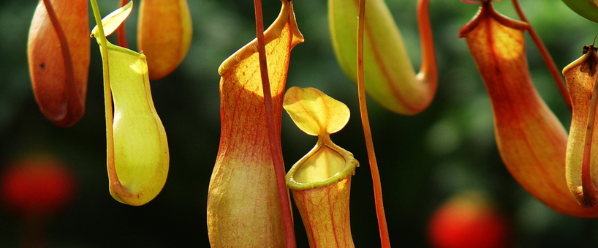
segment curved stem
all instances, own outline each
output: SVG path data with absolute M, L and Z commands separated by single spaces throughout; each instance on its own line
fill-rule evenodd
M 436 60 L 434 44 L 430 20 L 429 15 L 429 4 L 430 0 L 419 0 L 417 6 L 417 15 L 418 25 L 420 33 L 420 41 L 422 45 L 422 58 L 421 67 L 419 72 L 418 77 L 424 80 L 428 83 L 436 87 L 438 79 L 437 67 Z
M 266 115 L 269 142 L 276 180 L 285 233 L 286 239 L 286 247 L 291 248 L 296 247 L 294 228 L 292 217 L 288 190 L 285 183 L 285 173 L 284 164 L 281 151 L 275 130 L 272 100 L 267 63 L 265 48 L 263 18 L 261 0 L 254 0 L 256 23 L 256 28 L 260 69 L 264 99 L 264 104 Z
M 360 112 L 364 133 L 370 167 L 373 181 L 373 185 L 377 217 L 382 247 L 389 248 L 390 246 L 390 242 L 383 203 L 382 194 L 381 183 L 376 159 L 372 137 L 370 127 L 365 92 L 363 62 L 363 48 L 364 44 L 363 40 L 364 34 L 365 12 L 365 0 L 359 0 L 358 24 L 357 57 L 357 77 L 358 93 Z
M 569 110 L 572 110 L 572 106 L 570 97 L 565 84 L 561 76 L 561 73 L 555 64 L 549 53 L 547 49 L 538 35 L 530 24 L 528 30 L 531 37 L 537 47 L 551 74 L 559 91 Z M 529 24 L 528 20 L 524 14 L 519 4 L 518 0 L 511 0 L 521 21 L 525 22 Z
M 98 27 L 98 31 L 100 47 L 100 51 L 102 56 L 103 69 L 103 79 L 106 122 L 107 149 L 108 171 L 110 179 L 116 179 L 112 183 L 120 185 L 116 172 L 114 169 L 114 156 L 113 127 L 112 129 L 113 121 L 113 109 L 110 83 L 109 64 L 109 60 L 107 46 L 107 41 L 105 36 L 98 5 L 96 0 L 90 0 L 95 20 Z
M 62 27 L 50 0 L 43 0 L 46 9 L 50 20 L 58 38 L 59 39 L 60 47 L 63 57 L 64 66 L 66 78 L 66 85 L 67 95 L 66 93 L 67 101 L 67 111 L 71 110 L 74 106 L 71 102 L 73 98 L 77 98 L 77 94 L 75 85 L 74 70 L 70 49 L 66 35 Z

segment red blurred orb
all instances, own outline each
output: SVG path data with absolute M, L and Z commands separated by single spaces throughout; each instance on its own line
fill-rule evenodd
M 16 161 L 6 168 L 0 177 L 0 190 L 1 198 L 5 206 L 19 214 L 28 215 L 49 215 L 53 214 L 67 206 L 72 200 L 74 193 L 75 180 L 73 175 L 69 168 L 61 162 L 54 159 L 45 158 L 41 159 L 27 159 Z
M 510 228 L 506 217 L 488 204 L 482 195 L 467 193 L 469 194 L 459 195 L 438 208 L 430 220 L 428 227 L 428 233 L 430 241 L 433 247 L 438 248 L 500 248 L 508 246 L 510 237 Z

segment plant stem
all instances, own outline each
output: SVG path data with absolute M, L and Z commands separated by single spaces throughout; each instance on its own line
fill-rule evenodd
M 106 122 L 107 148 L 108 172 L 114 175 L 109 175 L 111 179 L 116 179 L 117 181 L 112 183 L 120 183 L 114 169 L 114 156 L 113 127 L 112 129 L 113 121 L 113 109 L 110 82 L 109 63 L 109 59 L 107 47 L 107 42 L 104 31 L 98 5 L 96 0 L 90 0 L 95 20 L 98 27 L 98 31 L 100 47 L 100 51 L 102 56 L 103 70 L 103 79 Z
M 377 217 L 382 247 L 386 248 L 390 248 L 390 242 L 383 203 L 381 183 L 378 169 L 370 127 L 367 107 L 364 81 L 363 58 L 363 44 L 365 15 L 365 4 L 366 0 L 360 0 L 359 5 L 358 21 L 357 60 L 357 77 L 358 93 L 360 112 L 364 133 L 372 177 Z
M 256 24 L 256 29 L 258 45 L 258 50 L 260 69 L 264 99 L 264 104 L 266 115 L 269 142 L 276 180 L 285 233 L 286 239 L 286 247 L 291 248 L 296 247 L 295 235 L 289 199 L 288 188 L 287 190 L 284 177 L 285 175 L 284 164 L 281 151 L 275 130 L 272 100 L 267 63 L 265 48 L 263 19 L 261 0 L 254 0 Z
M 77 94 L 75 85 L 74 70 L 70 49 L 67 38 L 54 9 L 50 0 L 43 0 L 46 9 L 50 20 L 54 29 L 59 40 L 60 46 L 62 52 L 65 72 L 66 78 L 66 87 L 67 95 L 66 93 L 67 101 L 67 112 L 70 112 L 70 109 L 74 107 L 71 102 L 72 98 L 77 98 Z
M 518 0 L 511 0 L 521 21 L 525 22 L 529 24 L 528 30 L 531 37 L 534 42 L 547 66 L 550 73 L 553 78 L 558 89 L 562 97 L 570 111 L 572 110 L 572 106 L 570 97 L 565 84 L 561 76 L 561 72 L 560 72 L 555 64 L 553 59 L 537 33 L 535 31 L 524 14 L 519 4 Z
M 420 42 L 422 46 L 422 60 L 420 70 L 418 74 L 418 78 L 425 79 L 425 83 L 432 84 L 435 86 L 430 86 L 436 89 L 438 81 L 438 71 L 436 61 L 435 51 L 433 38 L 432 31 L 429 14 L 429 4 L 430 0 L 418 0 L 417 7 L 417 17 L 418 25 L 420 33 Z M 435 89 L 432 94 L 431 98 L 434 98 Z

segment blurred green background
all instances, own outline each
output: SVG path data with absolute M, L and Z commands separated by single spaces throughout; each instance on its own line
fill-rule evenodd
M 26 53 L 28 30 L 37 0 L 0 0 L 0 170 L 17 159 L 38 154 L 51 154 L 69 165 L 76 175 L 77 187 L 73 204 L 49 221 L 46 235 L 48 247 L 208 247 L 206 220 L 207 189 L 218 149 L 220 127 L 217 67 L 231 54 L 255 37 L 253 9 L 253 1 L 215 0 L 188 0 L 194 24 L 193 42 L 189 54 L 176 71 L 164 79 L 152 83 L 154 103 L 167 132 L 171 157 L 169 178 L 161 194 L 146 206 L 132 207 L 117 202 L 109 195 L 105 156 L 105 130 L 101 66 L 97 44 L 91 41 L 92 61 L 90 66 L 86 113 L 77 124 L 69 128 L 54 127 L 40 112 L 31 90 Z M 409 117 L 394 114 L 369 101 L 371 124 L 379 162 L 391 241 L 395 247 L 427 247 L 426 226 L 433 211 L 453 194 L 465 190 L 480 190 L 488 193 L 498 208 L 506 214 L 512 226 L 512 247 L 598 247 L 598 221 L 568 217 L 554 212 L 533 198 L 515 182 L 505 168 L 498 154 L 493 134 L 493 121 L 490 103 L 482 82 L 464 41 L 457 38 L 459 29 L 476 13 L 478 6 L 464 4 L 457 0 L 432 0 L 431 11 L 439 68 L 439 86 L 437 95 L 430 108 L 418 115 Z M 370 175 L 358 111 L 356 86 L 345 77 L 334 57 L 328 28 L 326 0 L 300 0 L 294 2 L 297 20 L 306 42 L 293 49 L 287 86 L 315 87 L 348 105 L 353 116 L 346 128 L 331 137 L 335 143 L 352 152 L 362 164 L 353 178 L 351 205 L 352 230 L 356 247 L 379 247 L 379 242 Z M 523 9 L 550 51 L 558 67 L 562 68 L 581 55 L 581 46 L 590 44 L 598 31 L 598 24 L 582 19 L 558 0 L 521 0 Z M 542 96 L 567 128 L 570 116 L 536 49 L 528 38 L 527 51 L 532 76 Z M 402 32 L 414 65 L 419 66 L 420 58 L 415 16 L 415 1 L 386 0 Z M 287 169 L 311 149 L 317 139 L 303 134 L 283 113 L 282 143 Z M 23 220 L 0 206 L 0 247 L 17 247 Z M 279 0 L 264 0 L 265 24 L 270 23 L 280 11 Z M 127 22 L 129 44 L 135 49 L 137 6 Z M 307 239 L 298 214 L 295 213 L 298 247 L 308 247 Z M 510 1 L 495 3 L 498 11 L 517 20 Z M 115 9 L 119 0 L 103 0 L 100 4 L 104 15 Z

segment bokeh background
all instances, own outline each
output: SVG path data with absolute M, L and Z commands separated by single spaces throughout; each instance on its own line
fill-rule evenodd
M 161 195 L 143 207 L 132 207 L 117 202 L 109 195 L 105 153 L 106 148 L 101 66 L 97 45 L 92 41 L 92 61 L 90 66 L 86 113 L 77 124 L 69 128 L 55 127 L 43 117 L 32 94 L 26 55 L 28 29 L 37 0 L 0 0 L 0 173 L 17 160 L 41 155 L 52 156 L 68 165 L 76 177 L 76 194 L 68 207 L 47 221 L 45 239 L 48 247 L 209 247 L 206 223 L 207 190 L 218 147 L 220 128 L 217 67 L 232 53 L 255 37 L 253 9 L 253 1 L 223 0 L 188 0 L 194 24 L 193 42 L 189 53 L 179 68 L 167 78 L 152 83 L 154 102 L 168 135 L 171 158 L 169 177 Z M 391 241 L 395 247 L 428 247 L 427 224 L 434 210 L 453 195 L 466 190 L 484 191 L 492 201 L 493 206 L 503 212 L 511 226 L 511 247 L 598 247 L 598 221 L 568 217 L 554 212 L 533 198 L 515 182 L 505 168 L 498 154 L 493 133 L 493 120 L 490 103 L 482 82 L 464 41 L 457 38 L 460 27 L 473 17 L 479 7 L 456 0 L 432 0 L 431 11 L 439 70 L 439 87 L 435 100 L 427 110 L 417 116 L 401 116 L 385 110 L 373 101 L 369 101 L 371 124 L 379 162 Z M 293 50 L 287 86 L 315 87 L 348 105 L 353 117 L 345 129 L 331 137 L 336 143 L 352 152 L 361 163 L 353 179 L 351 203 L 351 222 L 356 247 L 379 247 L 379 240 L 370 175 L 358 111 L 356 86 L 348 80 L 335 60 L 329 35 L 326 0 L 301 0 L 293 1 L 299 26 L 306 40 Z M 598 31 L 598 24 L 582 19 L 558 0 L 521 0 L 523 9 L 550 51 L 558 67 L 562 68 L 581 55 L 581 46 L 590 44 Z M 570 116 L 536 49 L 528 38 L 527 51 L 532 76 L 540 93 L 567 128 Z M 416 70 L 420 62 L 418 34 L 415 18 L 415 1 L 386 0 L 403 35 Z M 317 138 L 305 135 L 283 114 L 282 143 L 287 169 L 312 148 Z M 0 247 L 18 247 L 25 226 L 22 218 L 0 204 Z M 266 25 L 274 19 L 280 8 L 279 0 L 263 0 Z M 130 46 L 136 48 L 136 8 L 126 24 Z M 308 247 L 307 239 L 298 214 L 295 212 L 298 247 Z M 505 0 L 494 5 L 502 13 L 517 20 L 510 2 Z M 118 0 L 104 0 L 99 2 L 104 15 L 118 6 Z

